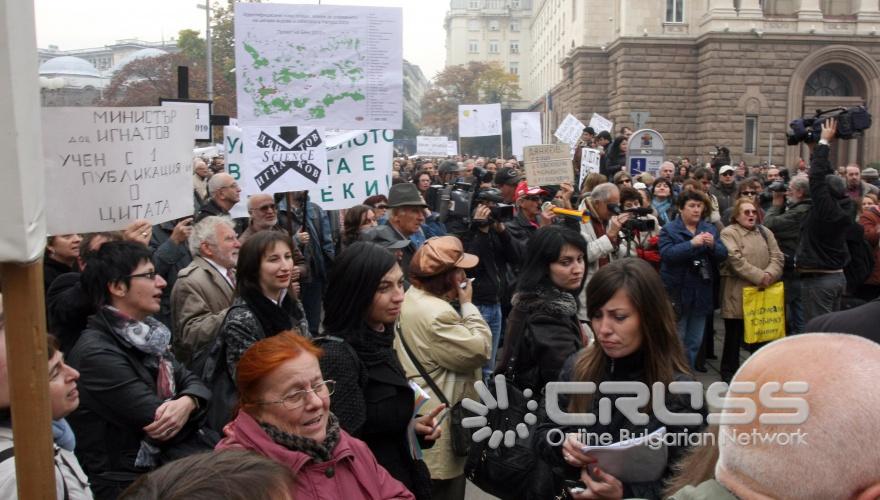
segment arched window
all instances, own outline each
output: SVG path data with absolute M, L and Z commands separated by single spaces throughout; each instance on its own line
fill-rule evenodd
M 844 74 L 829 68 L 821 68 L 813 73 L 808 80 L 806 84 L 805 91 L 805 96 L 818 96 L 822 97 L 837 96 L 853 96 L 852 86 Z

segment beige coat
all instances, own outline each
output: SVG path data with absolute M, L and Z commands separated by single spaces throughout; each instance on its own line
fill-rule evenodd
M 770 274 L 774 282 L 779 280 L 782 275 L 784 259 L 784 255 L 779 248 L 772 232 L 764 226 L 763 230 L 766 240 L 759 229 L 748 230 L 735 222 L 721 231 L 721 240 L 728 250 L 728 256 L 721 268 L 722 317 L 729 319 L 743 319 L 743 288 L 747 286 L 757 286 L 763 278 L 765 272 Z
M 173 329 L 173 346 L 176 358 L 185 364 L 189 363 L 191 358 L 199 349 L 212 341 L 215 337 L 233 300 L 233 289 L 229 282 L 207 261 L 197 254 L 190 265 L 180 271 L 171 294 L 171 314 Z
M 491 352 L 491 332 L 476 306 L 470 303 L 462 304 L 461 315 L 446 301 L 412 286 L 406 293 L 400 316 L 400 330 L 408 345 L 424 368 L 452 405 L 466 397 L 479 400 L 472 384 L 481 379 L 481 369 L 489 360 Z M 463 475 L 466 458 L 453 456 L 450 438 L 449 415 L 442 422 L 442 435 L 432 448 L 425 450 L 424 459 L 430 470 L 432 479 L 450 479 Z M 393 345 L 408 378 L 416 381 L 431 397 L 420 413 L 426 414 L 441 403 L 422 378 L 397 336 Z

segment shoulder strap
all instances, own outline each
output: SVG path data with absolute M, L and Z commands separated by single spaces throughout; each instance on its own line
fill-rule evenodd
M 765 228 L 763 225 L 759 224 L 758 223 L 757 228 L 764 239 L 768 246 L 769 248 L 769 243 Z
M 452 408 L 448 400 L 433 380 L 413 353 L 405 340 L 401 330 L 399 320 L 395 325 L 395 331 L 403 346 L 408 356 L 415 366 L 421 376 L 441 401 L 443 403 L 449 408 Z
M 0 452 L 0 463 L 4 462 L 14 457 L 14 447 L 10 447 L 6 449 L 1 451 Z

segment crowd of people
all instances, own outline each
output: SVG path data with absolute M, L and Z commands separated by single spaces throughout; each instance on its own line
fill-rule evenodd
M 725 382 L 808 381 L 812 440 L 801 450 L 732 444 L 670 446 L 661 476 L 648 482 L 620 480 L 582 446 L 576 426 L 560 425 L 541 411 L 530 442 L 536 464 L 516 498 L 880 498 L 880 457 L 856 443 L 880 430 L 870 416 L 880 405 L 871 385 L 880 374 L 880 339 L 870 318 L 880 317 L 880 209 L 876 173 L 852 164 L 839 171 L 829 161 L 837 126 L 830 120 L 808 163 L 792 168 L 734 166 L 723 154 L 704 167 L 667 160 L 655 175 L 625 171 L 629 128 L 616 137 L 586 129 L 578 145 L 602 148 L 601 170 L 584 176 L 583 185 L 530 186 L 517 159 L 469 158 L 401 158 L 394 161 L 390 190 L 343 211 L 325 211 L 302 193 L 243 197 L 236 179 L 224 170 L 222 159 L 196 159 L 193 164 L 194 215 L 157 225 L 138 220 L 120 232 L 54 235 L 47 240 L 44 260 L 53 427 L 58 498 L 280 498 L 463 499 L 471 438 L 462 428 L 463 399 L 481 400 L 475 384 L 502 373 L 514 387 L 538 393 L 551 382 L 636 382 L 667 387 L 653 393 L 672 413 L 707 412 L 667 385 L 695 380 L 715 354 L 716 316 L 724 322 L 720 377 Z M 618 397 L 577 393 L 558 402 L 571 414 L 608 414 L 588 430 L 597 433 L 679 433 L 774 430 L 780 426 L 761 421 L 717 427 L 667 425 L 653 412 L 645 422 L 630 422 Z M 785 285 L 785 339 L 745 345 L 744 288 L 764 289 L 780 281 Z M 14 498 L 14 461 L 4 343 L 0 341 L 0 492 Z M 438 190 L 470 185 L 470 213 L 457 216 L 441 204 Z M 235 220 L 228 214 L 237 203 L 247 204 L 248 218 Z M 567 438 L 555 447 L 547 436 L 561 429 Z M 740 366 L 744 348 L 753 354 Z

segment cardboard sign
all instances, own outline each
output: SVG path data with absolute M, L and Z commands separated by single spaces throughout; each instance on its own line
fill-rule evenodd
M 326 147 L 324 143 L 322 130 L 308 127 L 269 127 L 243 127 L 245 163 L 248 170 L 247 175 L 252 176 L 259 192 L 267 194 L 295 191 L 301 191 L 328 185 L 326 176 L 321 176 L 326 162 Z
M 597 134 L 602 131 L 607 131 L 613 135 L 613 122 L 602 116 L 596 113 L 593 113 L 590 121 L 589 126 L 592 127 Z
M 589 173 L 600 173 L 600 167 L 601 153 L 599 149 L 582 148 L 580 171 L 579 179 L 576 188 L 578 191 L 582 187 L 584 180 Z
M 459 121 L 459 137 L 476 137 L 501 135 L 502 131 L 500 102 L 494 104 L 472 105 L 459 105 L 458 119 Z
M 444 136 L 417 136 L 417 154 L 421 156 L 440 157 L 444 157 L 447 155 L 448 145 L 448 137 Z
M 44 129 L 43 153 L 46 177 L 46 202 L 49 234 L 61 234 L 119 230 L 140 217 L 156 224 L 193 214 L 192 150 L 194 143 L 195 109 L 182 107 L 73 108 L 43 107 L 43 123 L 53 125 Z
M 585 127 L 579 120 L 569 113 L 554 133 L 554 135 L 557 139 L 573 148 L 577 143 Z
M 569 146 L 565 144 L 551 144 L 543 145 L 528 146 L 524 148 L 525 172 L 529 186 L 558 185 L 564 182 L 571 183 L 573 179 L 573 171 Z

